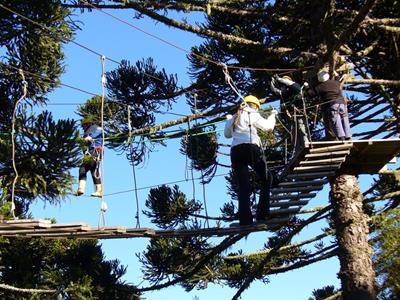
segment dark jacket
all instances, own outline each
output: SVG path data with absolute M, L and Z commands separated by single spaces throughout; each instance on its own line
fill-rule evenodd
M 327 81 L 320 83 L 316 86 L 307 90 L 306 94 L 311 97 L 318 96 L 322 104 L 322 108 L 325 109 L 329 107 L 334 104 L 340 104 L 345 103 L 345 99 L 342 93 L 341 82 L 334 80 L 327 80 Z

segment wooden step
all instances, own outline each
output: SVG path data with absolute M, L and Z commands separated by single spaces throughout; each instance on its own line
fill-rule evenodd
M 319 148 L 313 148 L 308 151 L 313 154 L 314 153 L 331 152 L 338 150 L 344 150 L 352 148 L 353 144 L 354 143 L 347 143 L 339 145 L 325 147 Z
M 345 157 L 339 157 L 337 158 L 331 158 L 318 160 L 314 160 L 300 161 L 299 165 L 303 166 L 304 165 L 323 165 L 330 164 L 341 163 L 345 161 Z
M 307 204 L 308 204 L 309 201 L 307 200 L 299 200 L 297 201 L 278 201 L 270 203 L 270 207 L 281 207 L 298 206 L 303 206 Z
M 294 194 L 278 195 L 271 195 L 270 200 L 273 201 L 286 200 L 299 199 L 310 198 L 314 198 L 316 195 L 316 193 L 302 193 L 298 194 Z
M 275 194 L 279 193 L 283 193 L 300 192 L 309 192 L 313 191 L 322 190 L 323 186 L 319 185 L 320 186 L 302 187 L 284 188 L 275 188 L 271 189 L 271 193 Z
M 300 208 L 284 208 L 286 209 L 282 209 L 270 210 L 270 214 L 273 215 L 290 214 L 295 214 L 300 211 Z
M 279 183 L 278 187 L 287 187 L 302 186 L 306 186 L 321 185 L 327 183 L 328 183 L 328 179 L 316 179 L 318 180 L 300 181 L 293 181 L 283 182 Z
M 293 171 L 295 173 L 299 173 L 311 171 L 317 171 L 315 172 L 322 171 L 337 170 L 340 166 L 340 164 L 333 164 L 335 165 L 319 166 L 311 166 L 299 167 L 295 167 Z
M 350 150 L 343 150 L 343 151 L 325 152 L 320 153 L 306 154 L 305 157 L 306 159 L 313 158 L 327 157 L 338 156 L 345 156 L 349 154 L 350 152 Z
M 330 177 L 335 175 L 335 172 L 331 171 L 327 171 L 329 172 L 318 172 L 295 174 L 290 174 L 285 177 L 285 179 L 299 179 L 314 178 L 319 178 Z

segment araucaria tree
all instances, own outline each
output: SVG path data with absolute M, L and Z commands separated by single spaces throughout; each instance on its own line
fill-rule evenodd
M 0 2 L 0 84 L 0 185 L 1 219 L 20 218 L 30 218 L 29 207 L 34 199 L 59 205 L 71 190 L 73 179 L 70 173 L 71 168 L 78 166 L 80 161 L 77 139 L 78 134 L 76 122 L 71 119 L 55 120 L 48 110 L 35 114 L 34 106 L 46 104 L 48 93 L 54 90 L 59 84 L 59 77 L 64 72 L 62 44 L 71 40 L 75 26 L 69 21 L 71 12 L 56 1 L 47 0 L 39 1 L 6 0 Z M 72 240 L 52 241 L 38 239 L 10 239 L 1 237 L 0 268 L 1 296 L 5 299 L 54 299 L 60 297 L 67 299 L 125 299 L 133 293 L 130 288 L 125 286 L 121 279 L 125 272 L 125 268 L 119 265 L 119 260 L 105 260 L 102 250 L 96 241 L 76 241 Z M 14 135 L 10 134 L 14 127 Z M 12 160 L 14 155 L 15 167 Z
M 106 131 L 116 138 L 107 142 L 107 146 L 125 153 L 132 164 L 138 165 L 153 149 L 142 145 L 146 141 L 157 147 L 160 138 L 182 137 L 181 152 L 191 159 L 191 167 L 204 173 L 203 183 L 211 182 L 217 167 L 224 167 L 219 162 L 218 156 L 223 150 L 213 126 L 227 114 L 237 108 L 239 95 L 252 94 L 271 102 L 279 100 L 269 92 L 268 86 L 273 74 L 289 74 L 296 81 L 315 85 L 317 71 L 324 67 L 342 77 L 349 99 L 349 114 L 355 138 L 365 139 L 394 137 L 399 134 L 400 64 L 399 40 L 400 24 L 400 2 L 395 0 L 335 1 L 246 1 L 242 0 L 124 1 L 71 0 L 67 1 L 45 1 L 67 13 L 67 9 L 94 10 L 109 10 L 116 13 L 118 9 L 130 10 L 136 18 L 148 17 L 155 21 L 198 35 L 203 43 L 193 46 L 188 57 L 193 82 L 189 87 L 179 88 L 177 77 L 155 67 L 151 58 L 132 64 L 124 60 L 116 70 L 107 73 Z M 206 287 L 209 282 L 221 282 L 238 290 L 232 299 L 238 299 L 254 280 L 268 281 L 268 276 L 299 268 L 335 256 L 340 260 L 341 299 L 369 299 L 380 297 L 396 297 L 395 282 L 380 282 L 376 290 L 370 231 L 376 229 L 379 254 L 376 259 L 377 271 L 383 281 L 392 273 L 397 261 L 386 264 L 382 261 L 392 247 L 389 238 L 396 229 L 385 231 L 375 222 L 398 219 L 398 214 L 390 214 L 390 210 L 399 205 L 394 193 L 398 187 L 398 178 L 390 175 L 375 183 L 364 195 L 374 194 L 369 200 L 388 200 L 388 205 L 379 211 L 365 201 L 357 179 L 360 169 L 342 169 L 331 180 L 330 204 L 304 220 L 294 216 L 288 223 L 272 232 L 262 250 L 250 254 L 226 253 L 227 249 L 247 235 L 233 234 L 217 242 L 195 235 L 182 238 L 159 239 L 151 240 L 146 250 L 139 256 L 143 266 L 144 278 L 153 285 L 136 290 L 144 292 L 179 284 L 187 290 Z M 177 187 L 161 186 L 150 191 L 146 204 L 148 209 L 145 213 L 155 224 L 164 229 L 197 229 L 210 217 L 201 215 L 202 204 L 195 199 L 190 199 Z M 17 49 L 17 43 L 7 42 L 15 35 L 18 42 L 34 40 L 37 27 L 33 30 L 32 37 L 25 35 L 18 36 L 18 26 L 15 32 L 3 31 L 2 46 L 9 45 L 8 64 L 18 68 L 31 67 L 22 61 L 30 58 L 32 47 Z M 8 117 L 1 130 L 10 131 L 10 115 L 14 101 L 22 94 L 17 74 L 2 64 L 2 90 L 8 100 L 3 113 Z M 161 110 L 165 111 L 173 107 L 176 97 L 185 95 L 193 115 L 156 125 L 154 116 Z M 267 152 L 275 161 L 284 161 L 285 155 L 282 141 L 285 136 L 285 127 L 278 125 L 275 136 L 262 136 L 271 146 Z M 307 225 L 325 218 L 330 226 L 313 238 L 291 245 L 291 238 Z M 39 180 L 32 183 L 19 181 L 21 204 L 38 196 L 48 197 L 51 187 L 41 188 Z M 227 199 L 222 208 L 222 215 L 213 219 L 224 221 L 237 218 L 235 199 L 236 184 L 231 176 L 227 176 L 228 194 L 234 199 Z M 312 140 L 322 137 L 318 109 L 320 100 L 306 99 Z M 36 78 L 35 91 L 29 91 L 31 101 L 45 101 L 45 93 L 54 86 Z M 95 97 L 78 109 L 81 116 L 98 115 L 100 107 L 99 99 Z M 70 38 L 71 29 L 60 26 L 56 31 L 36 36 L 36 38 Z M 70 184 L 69 176 L 56 180 L 52 199 L 57 199 Z M 197 120 L 196 126 L 186 131 L 167 132 L 163 129 Z M 203 12 L 194 25 L 170 15 L 180 16 Z M 11 176 L 4 176 L 2 196 L 8 199 Z M 42 74 L 47 70 L 54 72 L 46 76 L 56 79 L 62 68 L 61 66 L 35 71 Z M 74 124 L 65 120 L 66 131 L 66 135 L 73 140 Z M 63 171 L 75 166 L 75 151 L 67 151 L 71 158 Z M 1 145 L 6 148 L 0 155 L 10 156 L 10 146 L 7 139 L 3 139 Z M 29 158 L 30 152 L 19 150 L 19 163 Z M 126 123 L 128 107 L 135 112 L 129 127 Z M 333 235 L 337 238 L 326 246 L 323 239 Z M 3 157 L 1 168 L 11 168 Z M 324 288 L 323 293 L 336 293 L 333 288 Z M 312 251 L 303 246 L 316 242 Z M 130 142 L 133 136 L 139 143 L 134 147 Z M 276 169 L 278 173 L 286 166 L 277 164 Z M 22 1 L 8 1 L 20 3 L 20 11 L 24 13 Z M 10 21 L 1 26 L 9 29 Z M 31 170 L 29 174 L 37 174 L 38 170 Z M 37 121 L 51 117 L 47 114 Z M 359 124 L 369 124 L 366 129 Z M 259 190 L 255 181 L 255 193 Z

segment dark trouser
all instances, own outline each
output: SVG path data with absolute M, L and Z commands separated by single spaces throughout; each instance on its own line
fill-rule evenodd
M 234 175 L 237 180 L 239 192 L 239 217 L 240 225 L 248 225 L 253 223 L 253 217 L 251 211 L 250 195 L 251 193 L 249 166 L 255 171 L 261 182 L 261 186 L 260 197 L 257 209 L 257 219 L 264 219 L 269 213 L 270 206 L 269 195 L 270 197 L 269 185 L 267 182 L 266 166 L 261 157 L 261 148 L 254 144 L 240 144 L 231 148 L 231 160 L 233 172 Z
M 351 138 L 351 131 L 349 121 L 347 108 L 346 104 L 342 103 L 335 103 L 330 106 L 330 117 L 332 125 L 333 130 L 336 136 L 340 139 L 347 138 L 347 139 Z
M 294 122 L 292 126 L 292 132 L 293 142 L 292 140 L 294 150 L 296 151 L 304 147 L 305 143 L 309 143 L 309 140 L 306 127 L 306 120 L 304 116 L 303 115 L 295 114 L 294 117 Z
M 79 180 L 86 180 L 87 178 L 87 172 L 90 171 L 94 184 L 101 184 L 101 178 L 99 169 L 99 165 L 93 157 L 92 157 L 88 159 L 84 159 L 84 161 L 81 165 L 79 169 Z

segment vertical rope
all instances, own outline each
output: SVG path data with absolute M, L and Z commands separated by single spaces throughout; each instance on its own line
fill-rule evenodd
M 105 138 L 104 121 L 104 110 L 105 88 L 106 79 L 105 74 L 105 62 L 106 58 L 103 54 L 100 59 L 101 65 L 101 115 L 102 140 L 102 146 L 101 150 L 102 154 L 101 171 L 101 178 L 102 176 L 101 183 L 102 189 L 101 198 L 100 213 L 98 227 L 101 227 L 101 225 L 105 226 L 105 214 L 107 210 L 107 204 L 104 200 L 104 176 L 104 158 L 105 160 L 104 151 Z
M 138 194 L 136 174 L 135 167 L 134 163 L 132 161 L 132 167 L 134 183 L 134 188 L 136 203 L 136 213 L 135 217 L 136 221 L 136 228 L 141 228 L 140 223 L 139 211 L 140 211 L 139 203 L 139 199 Z
M 12 117 L 12 128 L 11 132 L 12 152 L 12 164 L 15 175 L 14 179 L 13 179 L 11 195 L 11 212 L 14 219 L 16 218 L 15 213 L 15 186 L 19 175 L 17 169 L 15 159 L 16 152 L 15 137 L 15 131 L 16 115 L 19 103 L 26 97 L 27 93 L 27 83 L 23 72 L 20 68 L 19 73 L 22 77 L 22 81 L 23 95 L 19 98 L 15 104 Z
M 134 188 L 136 205 L 136 212 L 135 216 L 136 222 L 136 228 L 140 228 L 141 227 L 140 222 L 140 213 L 139 215 L 140 210 L 139 203 L 139 199 L 137 189 L 137 183 L 135 166 L 133 160 L 132 163 L 132 168 L 134 184 Z M 128 143 L 130 148 L 131 154 L 133 150 L 132 141 L 132 135 L 131 116 L 131 108 L 128 104 L 127 108 L 128 120 L 128 131 L 129 129 L 128 136 Z
M 204 209 L 206 217 L 207 228 L 209 228 L 210 227 L 209 222 L 208 207 L 207 209 L 206 193 L 205 184 L 203 180 L 204 177 L 203 170 L 201 170 L 202 186 L 203 201 Z M 196 115 L 198 113 L 197 104 L 197 100 L 198 94 L 196 93 L 193 94 L 194 98 L 194 111 Z M 194 195 L 193 194 L 193 199 L 195 199 L 195 185 L 193 171 L 193 166 L 191 169 L 192 183 L 193 187 L 193 191 Z M 195 120 L 195 125 L 197 125 L 197 120 Z M 190 126 L 190 124 L 188 121 L 188 126 Z
M 204 209 L 206 217 L 207 228 L 211 227 L 209 225 L 209 218 L 207 206 L 206 195 L 205 183 L 202 179 L 201 184 L 202 182 L 202 187 L 203 199 Z M 201 175 L 203 179 L 204 174 L 203 176 L 203 170 L 201 170 Z
M 305 83 L 301 88 L 301 97 L 303 106 L 303 110 L 305 122 L 307 124 L 305 124 L 307 131 L 308 136 L 309 134 L 309 141 L 312 148 L 312 141 L 311 134 L 309 126 L 308 116 L 306 110 L 306 106 L 305 102 L 303 89 L 308 86 L 308 83 Z
M 195 182 L 193 168 L 192 162 L 189 167 L 189 161 L 187 151 L 186 149 L 185 162 L 185 180 L 188 180 L 188 174 L 190 169 L 190 174 L 192 185 L 192 199 L 195 200 L 196 198 L 196 193 Z M 188 145 L 189 141 L 189 136 L 191 128 L 190 125 L 190 121 L 188 121 L 187 124 L 188 128 L 187 133 L 185 137 L 186 141 L 186 145 Z M 193 154 L 193 146 L 191 143 L 191 150 Z

